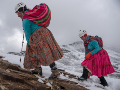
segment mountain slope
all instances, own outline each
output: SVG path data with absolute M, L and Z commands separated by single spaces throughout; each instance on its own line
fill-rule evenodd
M 108 49 L 108 47 L 104 47 L 105 49 L 108 53 L 110 57 L 111 62 L 116 72 L 106 76 L 107 77 L 105 77 L 109 85 L 109 87 L 104 87 L 98 83 L 100 83 L 100 82 L 97 76 L 91 76 L 88 80 L 83 82 L 79 81 L 78 80 L 73 78 L 69 78 L 69 76 L 68 75 L 64 76 L 62 73 L 60 76 L 60 78 L 65 79 L 76 82 L 77 83 L 79 84 L 77 85 L 81 85 L 91 90 L 104 90 L 102 89 L 109 90 L 120 90 L 120 85 L 119 87 L 120 79 L 120 53 L 119 53 L 115 51 L 109 47 Z M 76 78 L 82 75 L 83 70 L 83 66 L 82 68 L 81 63 L 83 62 L 84 58 L 84 48 L 83 43 L 82 41 L 78 41 L 68 45 L 62 45 L 61 47 L 64 53 L 64 57 L 61 59 L 57 61 L 56 62 L 58 68 L 64 70 L 69 73 L 73 74 L 77 77 Z M 17 63 L 18 64 L 23 68 L 23 64 L 24 56 L 21 56 L 22 60 L 21 64 L 19 61 L 20 56 L 16 56 L 15 55 L 11 56 L 10 57 L 7 53 L 7 55 L 3 56 L 7 58 L 6 59 L 13 63 Z M 48 78 L 51 73 L 49 67 L 42 66 L 43 70 L 43 75 L 46 77 L 44 78 Z M 17 59 L 19 60 L 17 62 L 13 61 L 13 57 L 15 59 L 15 56 L 16 58 Z M 19 55 L 24 55 L 23 51 L 22 53 L 19 53 Z M 12 53 L 12 54 L 16 54 L 17 55 L 16 53 Z

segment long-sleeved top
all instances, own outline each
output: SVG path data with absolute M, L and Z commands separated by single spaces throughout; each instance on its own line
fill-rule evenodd
M 97 53 L 97 52 L 103 48 L 99 47 L 99 45 L 97 41 L 93 40 L 92 40 L 90 41 L 89 42 L 89 43 L 87 47 L 87 48 L 92 54 L 92 55 Z M 85 55 L 89 53 L 87 52 L 85 48 Z
M 41 28 L 41 26 L 34 23 L 34 22 L 27 19 L 23 19 L 23 27 L 25 34 L 26 39 L 28 44 L 29 44 L 29 40 L 32 33 L 33 34 L 37 29 Z

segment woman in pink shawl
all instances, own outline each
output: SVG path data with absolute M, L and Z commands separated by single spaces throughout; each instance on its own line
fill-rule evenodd
M 80 38 L 84 41 L 85 53 L 85 59 L 81 64 L 84 68 L 84 70 L 82 76 L 77 79 L 81 81 L 87 80 L 89 72 L 93 75 L 99 76 L 97 77 L 99 78 L 101 82 L 100 84 L 102 84 L 104 86 L 108 86 L 108 84 L 104 77 L 105 76 L 114 72 L 115 72 L 115 71 L 110 61 L 109 56 L 106 50 L 102 48 L 100 44 L 99 43 L 96 38 L 89 35 L 88 36 L 86 30 L 80 30 L 79 35 Z M 102 44 L 102 41 L 101 42 Z

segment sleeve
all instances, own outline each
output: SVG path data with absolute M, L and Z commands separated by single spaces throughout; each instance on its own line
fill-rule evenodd
M 85 55 L 89 53 L 87 52 L 85 48 Z
M 99 46 L 98 42 L 93 40 L 92 42 L 92 46 L 95 48 L 91 51 L 92 55 L 98 52 L 99 50 Z
M 27 19 L 23 19 L 23 28 L 24 30 L 27 43 L 29 44 L 29 39 L 31 35 L 31 30 L 30 25 L 31 27 L 31 21 Z

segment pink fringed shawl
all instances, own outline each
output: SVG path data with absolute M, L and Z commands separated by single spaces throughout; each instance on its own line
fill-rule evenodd
M 27 19 L 31 21 L 32 21 L 38 25 L 42 26 L 43 27 L 48 27 L 50 23 L 51 17 L 51 12 L 49 8 L 46 4 L 41 3 L 40 5 L 36 5 L 33 9 L 28 11 L 24 13 L 23 18 L 23 19 Z

